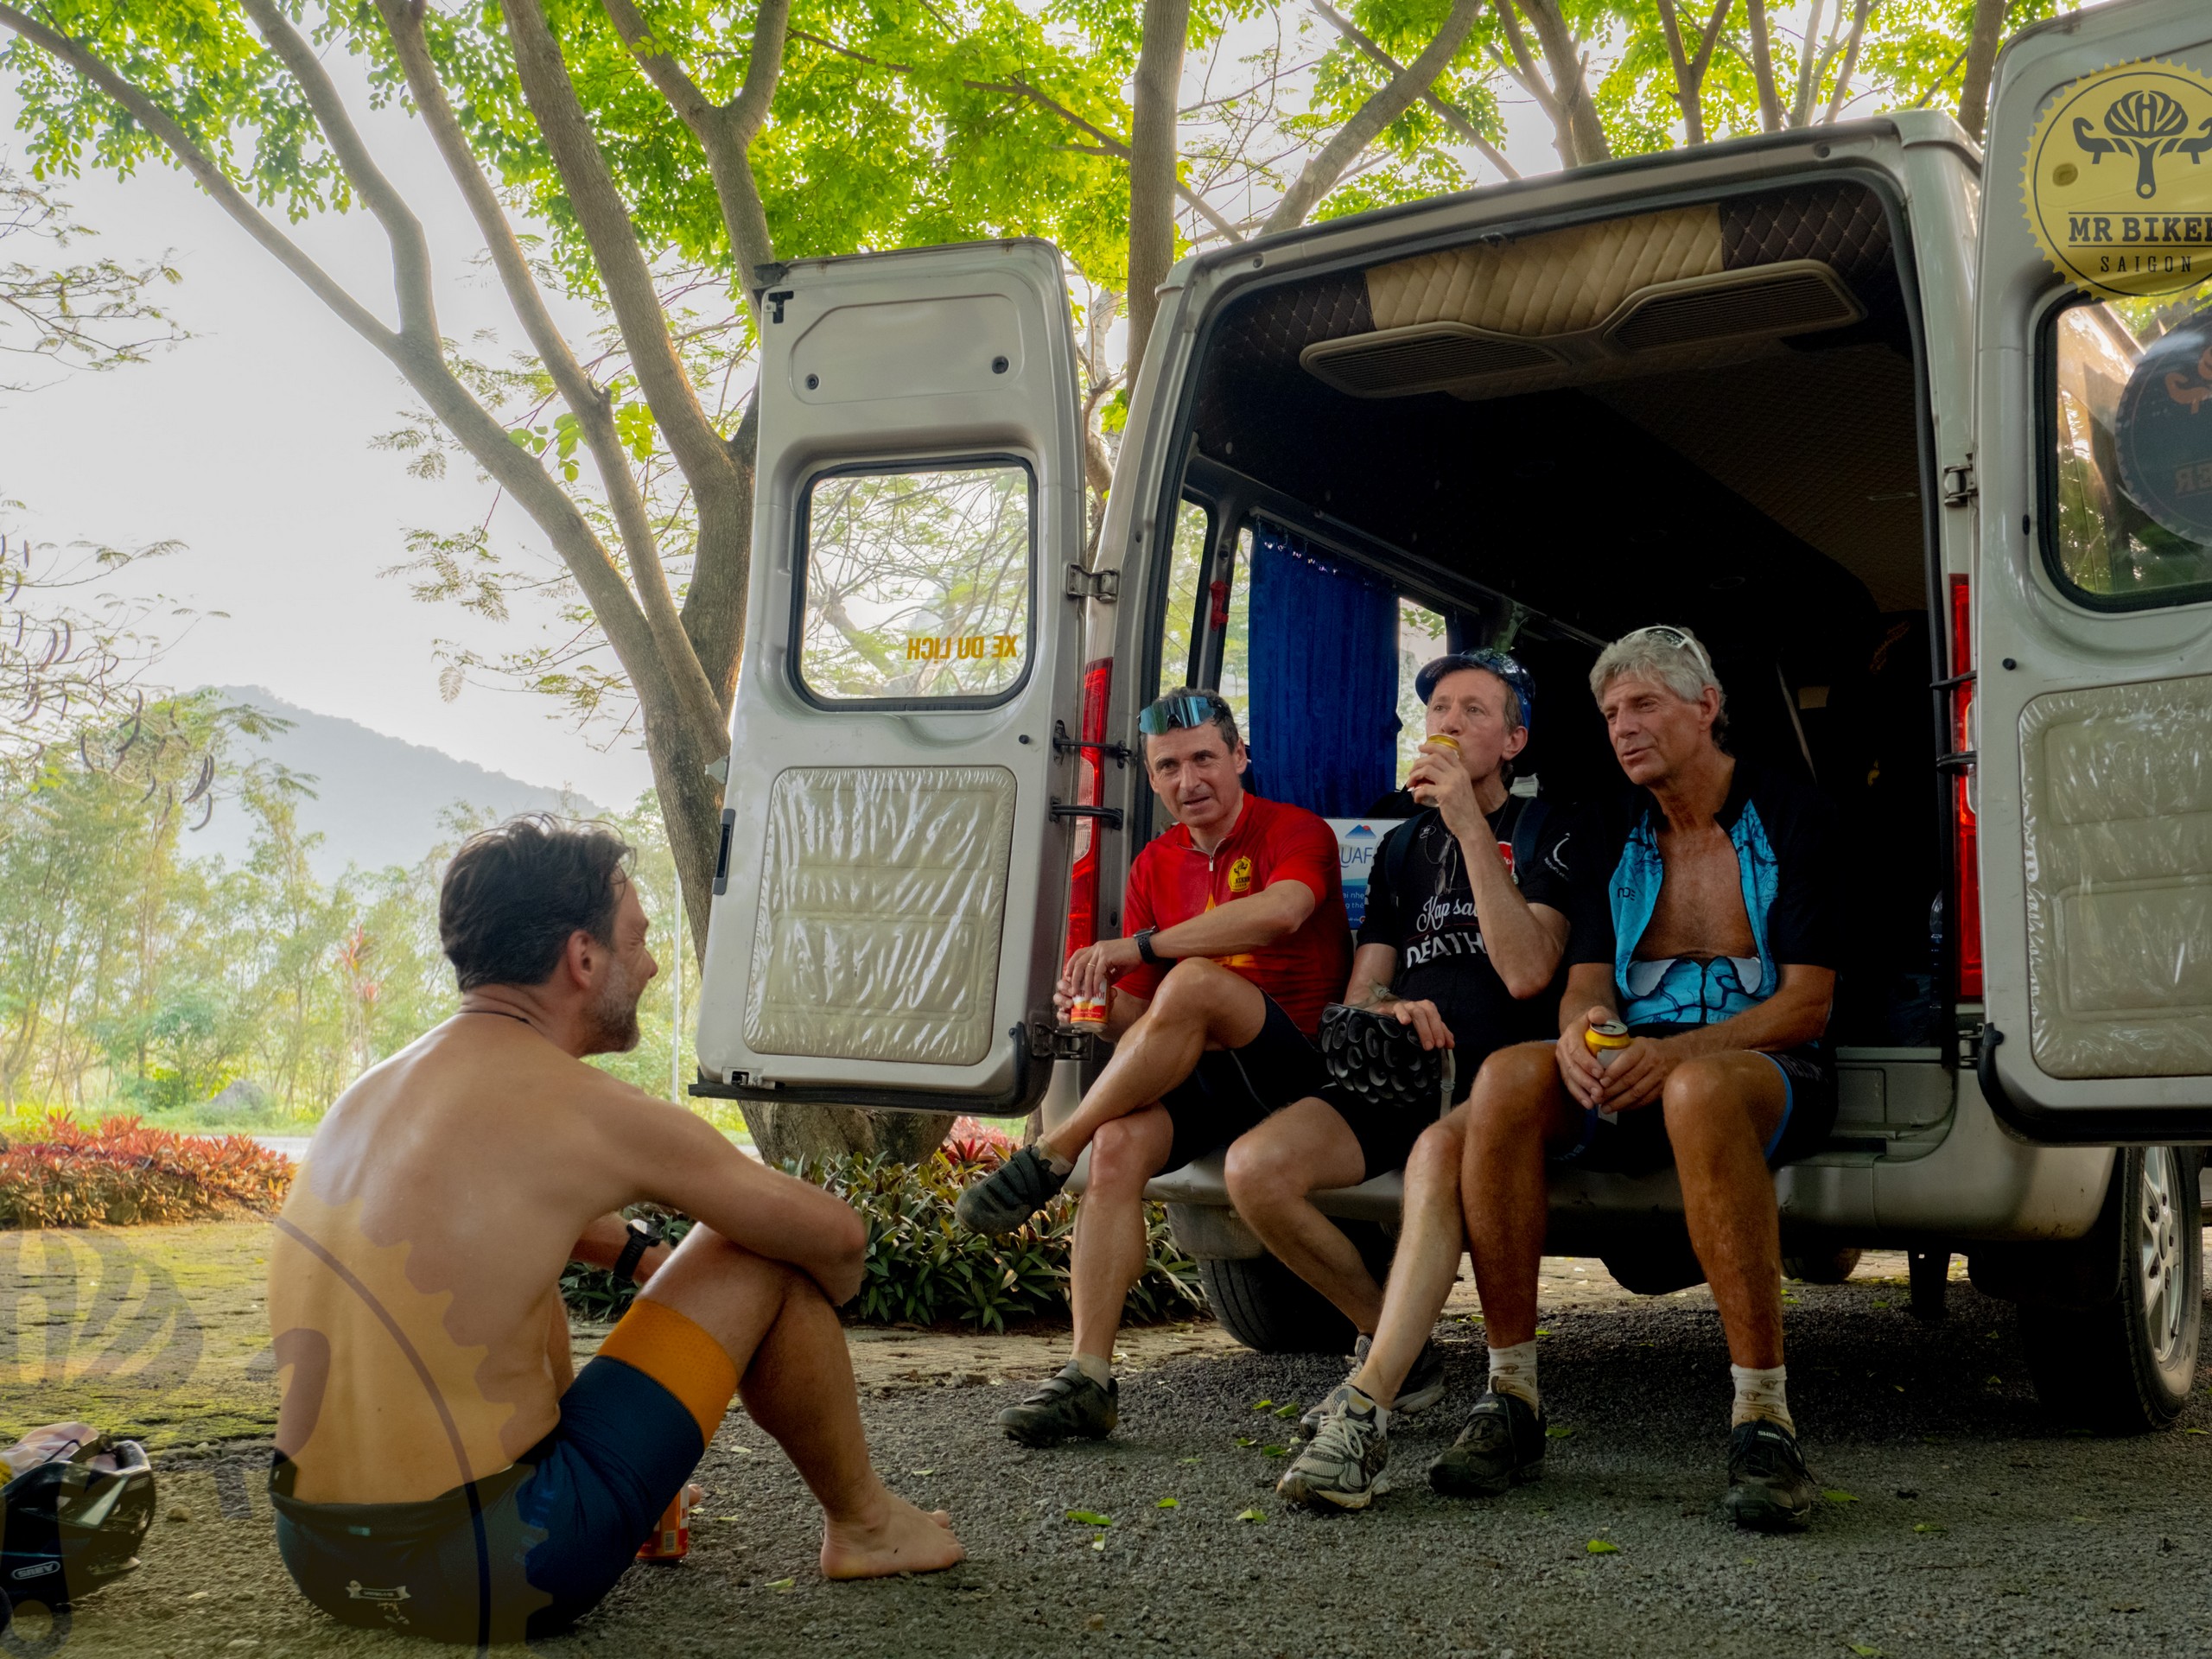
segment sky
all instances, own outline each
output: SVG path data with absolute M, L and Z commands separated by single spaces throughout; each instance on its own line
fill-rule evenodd
M 125 181 L 92 173 L 55 187 L 99 237 L 97 251 L 124 261 L 168 255 L 185 279 L 163 299 L 193 338 L 149 362 L 103 373 L 56 372 L 29 394 L 0 394 L 0 495 L 22 503 L 10 527 L 42 541 L 130 545 L 175 539 L 183 550 L 139 568 L 132 578 L 203 613 L 172 642 L 158 677 L 170 685 L 258 683 L 280 697 L 544 786 L 569 787 L 608 804 L 626 804 L 651 785 L 645 756 L 632 742 L 578 734 L 543 697 L 471 682 L 451 703 L 439 695 L 438 639 L 459 639 L 489 653 L 518 639 L 530 616 L 503 626 L 411 598 L 405 579 L 380 574 L 404 561 L 410 529 L 454 530 L 483 518 L 493 499 L 464 457 L 437 483 L 409 478 L 401 456 L 372 448 L 372 439 L 397 427 L 414 401 L 395 370 L 337 320 L 181 175 L 156 165 Z M 356 95 L 354 112 L 381 163 L 423 219 L 436 264 L 442 329 L 455 340 L 495 328 L 509 350 L 521 334 L 494 281 L 472 265 L 481 243 L 429 141 L 400 111 L 373 111 Z M 293 237 L 382 316 L 393 316 L 386 246 L 372 219 L 361 212 L 289 226 Z M 1507 102 L 1509 159 L 1526 175 L 1556 169 L 1548 124 L 1531 105 Z M 511 505 L 494 512 L 494 537 L 552 565 L 550 549 Z M 0 151 L 24 169 L 14 100 L 0 87 Z

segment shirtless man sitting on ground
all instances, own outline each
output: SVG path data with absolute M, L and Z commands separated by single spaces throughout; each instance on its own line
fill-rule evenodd
M 612 1587 L 700 1460 L 734 1395 L 790 1455 L 827 1517 L 819 1565 L 833 1579 L 946 1568 L 964 1555 L 944 1512 L 927 1515 L 887 1491 L 870 1467 L 837 1306 L 860 1287 L 865 1238 L 860 1219 L 836 1198 L 747 1158 L 705 1122 L 582 1062 L 635 1046 L 639 996 L 657 971 L 624 843 L 607 831 L 524 817 L 475 837 L 454 857 L 441 892 L 440 936 L 462 992 L 460 1013 L 358 1080 L 325 1117 L 275 1228 L 268 1297 L 283 1396 L 271 1487 L 281 1554 L 304 1594 L 341 1621 L 480 1644 L 553 1632 L 593 1607 Z M 570 1260 L 632 1268 L 645 1288 L 595 1358 L 575 1373 L 558 1279 Z M 639 1251 L 618 1212 L 648 1199 L 697 1218 L 678 1247 Z

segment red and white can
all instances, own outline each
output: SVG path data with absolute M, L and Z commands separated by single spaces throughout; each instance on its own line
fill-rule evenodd
M 690 1543 L 690 1516 L 691 1506 L 688 1483 L 671 1502 L 659 1521 L 657 1529 L 637 1551 L 637 1561 L 673 1565 L 688 1556 Z
M 1072 999 L 1067 1016 L 1067 1023 L 1071 1029 L 1102 1033 L 1108 1021 L 1108 993 L 1096 996 L 1078 995 Z

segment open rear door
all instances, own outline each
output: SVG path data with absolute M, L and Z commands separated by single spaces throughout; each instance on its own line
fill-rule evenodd
M 1032 239 L 791 264 L 766 291 L 753 570 L 723 829 L 700 1004 L 700 1091 L 740 1097 L 997 1113 L 1026 1111 L 1050 1071 L 1031 1052 L 1048 1046 L 1070 849 L 1052 797 L 1056 770 L 1074 771 L 1054 736 L 1076 722 L 1084 510 L 1073 336 L 1061 259 L 1051 245 Z
M 2212 1137 L 2212 8 L 2200 0 L 2130 0 L 2069 15 L 2023 34 L 2000 59 L 1986 160 L 1978 329 L 1979 558 L 1970 590 L 1953 589 L 1954 621 L 1972 620 L 1972 682 L 1955 693 L 1972 711 L 1959 721 L 1961 830 L 1979 837 L 1986 1024 L 1980 1061 L 1984 1093 L 2014 1127 L 2041 1141 L 2183 1141 Z

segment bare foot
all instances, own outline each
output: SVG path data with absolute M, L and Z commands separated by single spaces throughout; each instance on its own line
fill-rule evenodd
M 821 1570 L 827 1579 L 849 1580 L 944 1570 L 964 1560 L 966 1550 L 951 1530 L 949 1511 L 925 1512 L 885 1489 L 872 1520 L 827 1523 L 820 1559 Z

